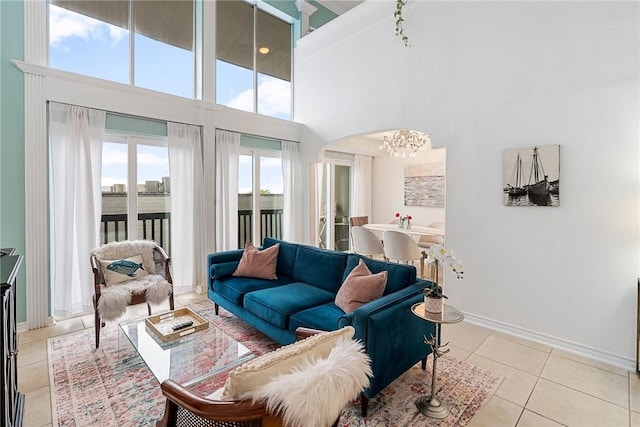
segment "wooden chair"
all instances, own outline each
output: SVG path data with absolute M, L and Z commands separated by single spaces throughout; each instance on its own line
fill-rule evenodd
M 284 427 L 282 416 L 276 414 L 270 414 L 265 406 L 259 403 L 253 403 L 249 400 L 241 401 L 223 401 L 204 398 L 194 394 L 184 387 L 171 380 L 165 380 L 160 387 L 166 399 L 164 418 L 157 422 L 156 427 Z M 317 330 L 301 327 L 296 330 L 296 337 L 298 341 L 321 332 Z M 337 427 L 339 420 L 339 416 L 331 426 Z M 313 401 L 308 403 L 313 406 Z
M 155 266 L 155 275 L 161 276 L 164 280 L 170 284 L 171 291 L 164 298 L 168 297 L 170 309 L 174 310 L 174 303 L 172 279 L 170 268 L 170 259 L 162 248 L 152 241 L 126 241 L 122 242 L 111 242 L 91 252 L 90 261 L 93 272 L 94 280 L 94 291 L 93 300 L 95 323 L 95 334 L 96 348 L 99 348 L 101 327 L 105 326 L 105 320 L 114 320 L 109 318 L 104 319 L 99 309 L 103 293 L 108 292 L 110 288 L 118 285 L 107 286 L 102 266 L 100 262 L 101 259 L 122 259 L 132 257 L 141 253 L 140 249 L 149 251 L 149 262 Z M 145 291 L 141 293 L 132 293 L 130 301 L 127 305 L 134 305 L 147 302 L 148 314 L 151 315 L 151 307 Z
M 157 422 L 156 427 L 279 427 L 283 425 L 281 417 L 273 417 L 266 410 L 265 405 L 254 404 L 249 401 L 220 401 L 203 398 L 192 393 L 182 386 L 171 380 L 165 380 L 161 386 L 162 391 L 166 398 L 165 412 L 162 420 Z
M 351 227 L 358 226 L 362 226 L 366 224 L 368 224 L 368 216 L 355 216 L 349 218 L 349 222 Z

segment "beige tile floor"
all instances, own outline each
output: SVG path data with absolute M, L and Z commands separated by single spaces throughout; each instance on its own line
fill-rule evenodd
M 459 324 L 443 326 L 443 342 L 450 342 L 448 355 L 487 369 L 505 378 L 494 395 L 471 422 L 471 427 L 553 427 L 564 426 L 587 427 L 640 427 L 640 378 L 634 373 L 539 344 L 463 322 Z M 47 338 L 86 328 L 93 328 L 93 315 L 58 322 L 55 326 L 24 332 L 19 335 L 18 375 L 19 389 L 26 397 L 24 427 L 50 426 L 52 422 L 46 342 Z M 176 306 L 187 305 L 205 297 L 196 293 L 176 295 Z M 125 316 L 132 318 L 146 315 L 146 305 L 131 306 Z

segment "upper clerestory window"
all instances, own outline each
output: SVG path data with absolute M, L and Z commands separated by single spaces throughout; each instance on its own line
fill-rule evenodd
M 194 99 L 195 94 L 194 73 L 195 56 L 194 51 L 194 1 L 151 0 L 137 1 L 118 0 L 112 1 L 80 0 L 49 0 L 49 65 L 54 68 L 145 88 Z

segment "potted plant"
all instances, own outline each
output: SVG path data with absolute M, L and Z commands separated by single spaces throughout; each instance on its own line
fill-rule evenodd
M 424 288 L 424 296 L 425 310 L 432 313 L 441 313 L 443 306 L 443 298 L 448 298 L 443 293 L 443 289 L 438 283 L 439 268 L 440 264 L 447 266 L 455 273 L 458 279 L 463 278 L 462 261 L 457 259 L 453 251 L 450 251 L 440 244 L 436 244 L 423 253 L 426 257 L 426 262 L 433 265 L 434 271 L 433 280 L 430 287 Z

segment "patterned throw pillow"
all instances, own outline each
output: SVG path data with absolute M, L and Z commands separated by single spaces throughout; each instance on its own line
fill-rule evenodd
M 335 304 L 340 308 L 347 313 L 353 312 L 359 307 L 382 296 L 386 286 L 388 272 L 385 270 L 373 275 L 361 258 L 358 264 L 349 274 L 341 286 L 336 295 Z
M 148 275 L 148 274 L 143 265 L 142 255 L 138 255 L 129 258 L 117 260 L 100 260 L 107 287 L 108 286 L 128 281 Z
M 260 251 L 250 242 L 247 242 L 242 257 L 237 268 L 231 276 L 249 277 L 274 280 L 277 279 L 276 271 L 279 248 L 279 243 Z

